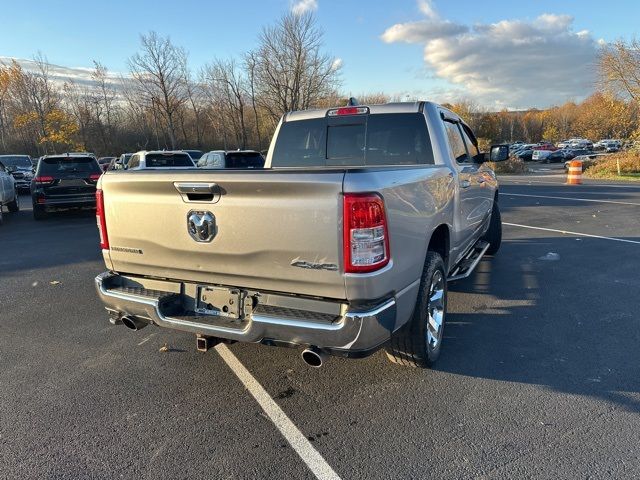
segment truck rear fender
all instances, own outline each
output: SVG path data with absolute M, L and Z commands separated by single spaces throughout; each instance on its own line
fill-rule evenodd
M 445 264 L 445 269 L 449 270 L 450 235 L 449 227 L 445 224 L 441 224 L 432 233 L 428 244 L 427 251 L 433 251 L 439 253 L 443 259 Z M 425 259 L 426 257 L 426 251 L 425 253 Z

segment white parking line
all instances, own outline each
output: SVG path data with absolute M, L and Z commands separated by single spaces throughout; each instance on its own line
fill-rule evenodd
M 619 238 L 602 236 L 583 233 L 561 230 L 539 227 L 517 224 L 512 223 L 502 222 L 502 225 L 505 225 L 523 228 L 546 231 L 578 236 L 594 238 L 616 241 L 620 242 L 636 244 L 640 244 L 640 241 L 631 240 Z
M 502 184 L 508 185 L 504 182 L 512 182 L 517 185 L 524 184 L 532 183 L 549 185 L 566 186 L 566 184 L 562 182 L 546 181 L 541 181 L 529 180 L 525 177 L 509 178 L 502 176 L 497 179 Z M 608 184 L 598 184 L 584 183 L 580 186 L 573 185 L 572 188 L 579 189 L 586 187 L 604 187 L 636 189 L 640 189 L 640 185 L 630 185 Z M 532 176 L 532 178 L 541 178 L 550 177 L 547 175 L 543 176 Z
M 323 480 L 340 480 L 340 478 L 309 441 L 288 417 L 280 407 L 230 350 L 222 342 L 215 347 L 219 354 L 251 394 L 288 442 L 317 478 Z
M 626 202 L 617 201 L 609 200 L 589 199 L 569 197 L 538 195 L 511 193 L 500 192 L 499 195 L 510 196 L 524 197 L 543 198 L 551 199 L 568 200 L 587 202 L 602 203 L 607 203 L 625 205 L 640 206 L 640 203 Z

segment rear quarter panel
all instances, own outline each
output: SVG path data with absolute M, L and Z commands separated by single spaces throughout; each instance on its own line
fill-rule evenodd
M 345 274 L 345 282 L 347 298 L 352 301 L 364 301 L 393 295 L 419 282 L 423 268 L 428 244 L 434 229 L 441 224 L 446 224 L 451 230 L 451 220 L 453 216 L 453 198 L 455 194 L 454 180 L 450 169 L 445 166 L 431 166 L 406 167 L 357 172 L 348 172 L 345 177 L 344 186 L 345 193 L 370 192 L 378 192 L 384 199 L 388 224 L 391 259 L 389 264 L 381 270 L 370 274 Z

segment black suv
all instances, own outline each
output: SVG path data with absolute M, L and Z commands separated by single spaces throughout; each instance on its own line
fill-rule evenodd
M 45 156 L 39 162 L 31 186 L 34 219 L 39 220 L 45 218 L 50 210 L 60 208 L 95 208 L 95 198 L 96 184 L 102 172 L 95 157 L 91 156 L 62 154 Z

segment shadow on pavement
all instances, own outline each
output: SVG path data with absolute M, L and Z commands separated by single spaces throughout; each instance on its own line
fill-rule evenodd
M 624 393 L 637 394 L 640 390 L 640 371 L 638 363 L 629 361 L 640 344 L 640 324 L 637 320 L 637 298 L 632 292 L 640 292 L 640 280 L 633 262 L 619 262 L 637 251 L 635 245 L 605 244 L 598 240 L 551 237 L 504 241 L 502 249 L 495 258 L 484 259 L 472 277 L 450 284 L 449 310 L 443 353 L 437 366 L 437 370 L 494 380 L 542 385 L 560 392 L 601 398 L 640 414 L 640 402 Z

